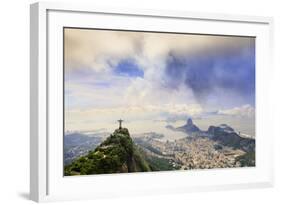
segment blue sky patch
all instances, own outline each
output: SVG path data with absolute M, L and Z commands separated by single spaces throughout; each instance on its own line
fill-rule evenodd
M 119 62 L 117 66 L 115 67 L 114 72 L 115 74 L 123 76 L 132 77 L 144 77 L 144 73 L 142 69 L 132 60 L 131 59 L 127 59 Z

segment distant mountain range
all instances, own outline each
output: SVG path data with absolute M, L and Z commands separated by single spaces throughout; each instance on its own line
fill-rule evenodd
M 186 123 L 186 124 L 180 127 L 174 128 L 174 127 L 170 125 L 169 125 L 165 127 L 174 131 L 181 131 L 186 133 L 189 135 L 200 137 L 207 137 L 225 146 L 228 146 L 236 149 L 240 149 L 247 152 L 256 150 L 255 149 L 255 139 L 253 139 L 242 137 L 236 133 L 234 129 L 226 124 L 222 124 L 218 126 L 209 126 L 208 130 L 207 131 L 203 131 L 198 128 L 193 122 L 191 118 L 189 118 Z

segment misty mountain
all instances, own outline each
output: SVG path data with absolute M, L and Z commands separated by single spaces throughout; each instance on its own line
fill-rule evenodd
M 215 126 L 211 126 L 209 127 L 207 132 L 210 138 L 211 139 L 225 146 L 228 146 L 236 149 L 240 149 L 247 152 L 251 152 L 255 150 L 255 139 L 245 138 L 242 137 L 237 134 L 234 130 L 234 129 L 224 124 L 217 127 Z
M 186 124 L 180 127 L 176 128 L 170 125 L 168 125 L 165 127 L 174 131 L 181 131 L 193 136 L 200 137 L 207 137 L 216 142 L 224 146 L 232 147 L 232 148 L 236 149 L 240 149 L 247 152 L 253 152 L 255 149 L 255 139 L 248 138 L 242 137 L 236 133 L 234 129 L 228 125 L 226 124 L 222 124 L 218 126 L 210 126 L 207 131 L 202 131 L 193 123 L 192 119 L 189 118 Z
M 200 130 L 193 122 L 191 118 L 189 118 L 186 123 L 186 124 L 180 127 L 175 128 L 171 125 L 168 125 L 165 127 L 174 131 L 181 131 L 186 133 L 189 134 L 200 132 Z
M 177 130 L 187 132 L 185 133 L 199 132 L 200 130 L 197 126 L 193 124 L 193 122 L 191 118 L 189 118 L 186 123 L 186 124 L 182 126 L 177 128 Z

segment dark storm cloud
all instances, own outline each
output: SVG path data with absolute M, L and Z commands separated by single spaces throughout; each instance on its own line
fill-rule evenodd
M 255 94 L 255 49 L 253 45 L 232 52 L 216 53 L 216 50 L 212 53 L 204 53 L 191 56 L 178 55 L 171 53 L 167 59 L 165 71 L 166 77 L 165 86 L 172 89 L 176 89 L 183 84 L 192 90 L 196 98 L 201 102 L 213 98 L 217 99 L 217 100 L 227 94 L 233 94 L 240 98 L 242 98 L 249 103 L 254 104 Z

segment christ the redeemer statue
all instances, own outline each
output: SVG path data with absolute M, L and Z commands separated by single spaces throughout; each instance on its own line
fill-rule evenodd
M 119 123 L 119 129 L 122 129 L 122 124 L 123 120 L 119 119 L 121 120 L 117 120 Z

